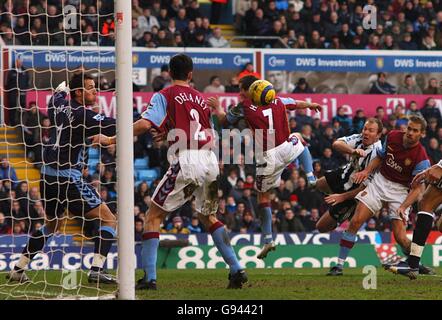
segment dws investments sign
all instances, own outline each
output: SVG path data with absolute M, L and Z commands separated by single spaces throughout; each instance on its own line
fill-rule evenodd
M 292 71 L 310 71 L 333 72 L 378 72 L 382 71 L 389 72 L 442 72 L 442 56 L 435 55 L 433 56 L 413 56 L 361 55 L 353 55 L 341 54 L 343 55 L 329 54 L 320 55 L 314 54 L 270 54 L 264 53 L 264 64 L 267 71 L 277 70 Z
M 187 54 L 191 57 L 196 69 L 233 69 L 237 70 L 243 67 L 246 63 L 253 62 L 253 53 L 247 53 L 243 54 L 235 53 L 202 53 L 188 52 Z M 133 59 L 134 67 L 145 68 L 151 68 L 160 67 L 165 64 L 169 63 L 171 57 L 178 52 L 139 52 L 135 51 L 133 54 Z

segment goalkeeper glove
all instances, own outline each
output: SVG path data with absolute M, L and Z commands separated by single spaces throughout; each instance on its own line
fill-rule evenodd
M 55 90 L 56 93 L 62 92 L 66 92 L 64 93 L 68 94 L 70 89 L 69 90 L 69 86 L 66 85 L 66 81 L 63 81 L 63 82 L 59 84 L 57 88 Z

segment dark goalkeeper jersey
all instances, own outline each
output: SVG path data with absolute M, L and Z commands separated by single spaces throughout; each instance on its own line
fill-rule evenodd
M 44 149 L 42 173 L 47 175 L 80 178 L 82 169 L 88 160 L 87 154 L 89 145 L 89 138 L 94 135 L 101 133 L 110 136 L 115 135 L 116 131 L 115 119 L 106 117 L 86 108 L 74 100 L 67 101 L 65 91 L 59 93 L 55 93 L 48 103 L 48 115 L 51 124 L 49 144 L 44 147 Z

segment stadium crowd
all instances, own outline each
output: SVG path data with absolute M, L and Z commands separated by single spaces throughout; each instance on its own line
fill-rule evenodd
M 258 0 L 237 0 L 235 10 L 235 23 L 237 34 L 244 35 L 280 37 L 280 40 L 250 40 L 247 46 L 258 47 L 333 49 L 438 50 L 442 48 L 442 2 L 438 0 L 409 1 L 403 0 L 386 1 L 334 0 L 323 1 L 317 0 L 274 0 L 270 1 Z M 113 19 L 113 1 L 91 0 L 80 1 L 76 0 L 5 0 L 0 8 L 0 33 L 5 44 L 30 45 L 62 45 L 67 46 L 82 45 L 113 46 L 115 41 L 115 25 Z M 132 0 L 132 17 L 133 45 L 143 47 L 230 47 L 229 43 L 224 37 L 220 28 L 210 26 L 220 23 L 220 14 L 228 1 L 212 1 L 210 18 L 204 15 L 197 0 Z M 62 19 L 63 6 L 71 5 L 75 6 L 80 23 L 65 30 Z M 376 29 L 363 28 L 363 21 L 367 15 L 363 9 L 365 4 L 376 5 Z
M 255 177 L 255 167 L 252 162 L 253 153 L 246 153 L 251 139 L 244 138 L 243 143 L 243 153 L 230 160 L 231 164 L 220 163 L 221 175 L 219 181 L 219 203 L 218 218 L 225 223 L 229 231 L 244 233 L 260 232 L 261 221 L 257 215 L 257 199 L 254 187 Z M 295 162 L 284 171 L 280 186 L 273 191 L 271 203 L 273 212 L 274 231 L 279 232 L 317 232 L 315 224 L 328 208 L 323 199 L 324 195 L 317 191 L 307 187 L 305 175 Z M 307 142 L 314 161 L 315 174 L 317 178 L 321 177 L 325 170 L 332 170 L 348 161 L 333 150 L 332 145 L 337 138 L 360 132 L 366 119 L 363 109 L 357 111 L 353 118 L 345 114 L 345 108 L 339 108 L 337 114 L 330 123 L 321 123 L 319 119 L 307 116 L 303 110 L 297 111 L 295 116 L 290 118 L 289 125 L 291 132 L 300 132 Z M 38 189 L 34 187 L 29 189 L 27 183 L 18 180 L 14 169 L 6 159 L 2 159 L 0 170 L 0 233 L 10 233 L 19 234 L 31 231 L 41 225 L 44 213 Z M 442 158 L 442 116 L 433 98 L 429 98 L 424 106 L 419 106 L 413 101 L 408 106 L 397 105 L 394 114 L 387 117 L 384 106 L 378 106 L 376 116 L 384 123 L 383 138 L 391 129 L 405 129 L 407 122 L 406 115 L 420 114 L 429 121 L 426 136 L 422 141 L 433 164 Z M 134 153 L 136 158 L 149 157 L 149 167 L 156 170 L 159 178 L 151 182 L 142 181 L 134 190 L 135 207 L 134 214 L 137 241 L 141 238 L 145 213 L 149 207 L 154 189 L 168 167 L 166 141 L 155 141 L 149 133 L 135 138 Z M 83 178 L 93 184 L 112 211 L 116 212 L 116 199 L 115 147 L 101 148 L 99 163 L 91 175 L 87 167 L 84 171 Z M 48 118 L 39 112 L 37 106 L 32 102 L 30 107 L 23 116 L 24 122 L 22 126 L 28 153 L 38 167 L 41 158 L 41 148 L 48 140 Z M 206 232 L 198 222 L 193 202 L 190 202 L 179 210 L 171 214 L 163 226 L 163 232 L 180 233 L 193 233 Z M 368 221 L 363 228 L 367 230 L 389 231 L 391 226 L 384 209 L 378 216 Z M 97 228 L 93 221 L 87 221 L 84 226 L 86 235 L 93 235 Z M 222 143 L 223 154 L 234 154 L 232 149 L 227 149 Z M 134 120 L 139 118 L 140 114 L 134 109 Z M 239 128 L 246 128 L 246 123 L 240 123 Z M 345 229 L 346 222 L 337 229 Z M 411 221 L 408 229 L 414 228 Z

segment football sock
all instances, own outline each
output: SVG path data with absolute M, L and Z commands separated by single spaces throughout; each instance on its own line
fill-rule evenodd
M 262 232 L 264 244 L 268 244 L 269 243 L 273 240 L 272 229 L 272 214 L 270 206 L 270 203 L 266 202 L 259 204 L 259 205 L 262 222 Z
M 230 268 L 230 273 L 233 274 L 242 269 L 242 268 L 230 243 L 230 239 L 224 226 L 220 221 L 218 221 L 212 225 L 209 230 L 212 236 L 214 242 L 217 248 L 221 254 L 224 260 Z
M 418 268 L 421 256 L 424 249 L 425 243 L 428 236 L 431 230 L 433 222 L 433 213 L 425 212 L 420 210 L 417 217 L 416 226 L 413 235 L 413 240 L 411 246 L 411 250 L 410 255 L 408 261 L 410 268 Z
M 141 255 L 142 253 L 142 266 L 144 270 L 146 279 L 147 281 L 156 280 L 156 272 L 157 252 L 159 244 L 159 232 L 145 232 L 143 235 L 142 250 Z
M 108 253 L 112 245 L 113 241 L 116 236 L 116 232 L 114 228 L 108 226 L 100 227 L 98 236 L 95 240 L 94 256 L 93 258 L 91 270 L 97 271 L 102 270 Z
M 305 146 L 304 151 L 300 154 L 298 158 L 308 178 L 312 176 L 313 176 L 313 164 L 312 157 L 310 153 L 309 148 Z
M 47 241 L 52 235 L 48 230 L 46 226 L 42 226 L 39 230 L 36 230 L 31 236 L 27 244 L 23 250 L 19 260 L 13 269 L 16 271 L 22 271 L 26 268 L 30 261 L 34 258 L 36 254 L 42 250 L 44 246 Z
M 350 252 L 353 247 L 356 240 L 356 235 L 345 231 L 342 236 L 342 237 L 340 241 L 340 249 L 338 259 L 338 267 L 342 268 L 344 263 Z

